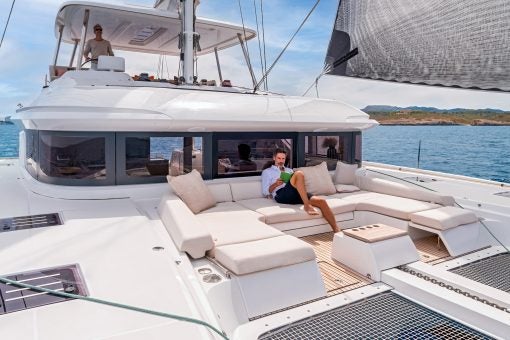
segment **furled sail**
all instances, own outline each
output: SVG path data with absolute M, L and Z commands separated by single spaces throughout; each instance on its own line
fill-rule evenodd
M 326 59 L 326 70 L 328 74 L 409 83 L 489 90 L 510 91 L 510 0 L 429 0 L 425 1 L 405 0 L 340 0 L 337 16 Z

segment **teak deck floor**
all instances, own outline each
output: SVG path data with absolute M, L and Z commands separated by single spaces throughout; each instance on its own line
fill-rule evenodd
M 309 244 L 313 247 L 316 254 L 317 260 L 326 288 L 328 296 L 332 296 L 338 294 L 373 283 L 374 281 L 356 272 L 337 261 L 331 258 L 331 251 L 334 232 L 324 233 L 302 237 L 301 239 Z M 451 258 L 444 245 L 434 235 L 432 236 L 416 240 L 414 242 L 420 256 L 420 260 L 424 262 L 433 264 L 441 262 Z
M 332 232 L 325 233 L 307 236 L 300 238 L 304 241 L 308 243 L 313 247 L 316 254 L 317 260 L 326 288 L 328 296 L 332 296 L 338 294 L 357 288 L 365 286 L 374 282 L 370 279 L 356 272 L 337 261 L 331 258 L 331 253 L 333 237 L 334 233 Z
M 446 261 L 451 258 L 451 257 L 446 248 L 439 238 L 435 235 L 419 239 L 413 241 L 417 249 L 420 256 L 420 261 L 431 264 L 435 264 Z

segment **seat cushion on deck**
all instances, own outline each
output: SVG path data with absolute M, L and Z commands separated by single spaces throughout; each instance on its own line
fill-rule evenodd
M 257 198 L 261 198 L 265 196 L 262 193 L 262 185 L 260 180 L 256 181 L 252 181 L 234 182 L 230 183 L 233 201 L 238 201 L 248 199 Z
M 440 207 L 439 205 L 421 201 L 389 195 L 380 194 L 382 197 L 373 198 L 359 203 L 355 206 L 357 211 L 369 211 L 409 221 L 411 212 L 412 213 L 438 208 Z
M 433 191 L 423 189 L 409 183 L 396 182 L 385 179 L 375 177 L 363 176 L 357 176 L 357 185 L 363 190 L 384 194 L 418 200 L 433 203 L 437 203 L 446 206 L 453 206 L 455 202 L 454 198 L 448 195 L 444 195 Z
M 356 187 L 358 186 L 343 184 L 336 184 L 335 186 L 337 193 L 348 193 L 353 192 L 360 191 L 360 188 Z
M 224 202 L 230 202 L 233 200 L 232 197 L 230 186 L 228 183 L 215 183 L 213 184 L 207 184 L 207 186 L 215 199 L 217 203 Z
M 444 230 L 456 227 L 460 225 L 473 223 L 478 221 L 477 216 L 473 212 L 463 209 L 455 207 L 441 207 L 443 208 L 434 209 L 410 214 L 410 218 L 412 222 L 440 230 Z
M 339 198 L 345 201 L 356 203 L 362 202 L 375 198 L 380 198 L 384 197 L 384 195 L 379 193 L 369 192 L 361 190 L 361 191 L 352 192 L 348 193 L 344 192 L 345 193 L 337 193 L 333 195 L 328 196 L 330 197 Z
M 287 266 L 312 260 L 315 260 L 315 254 L 313 248 L 305 242 L 289 235 L 284 235 L 278 237 L 237 244 L 223 246 L 216 248 L 216 260 L 233 273 L 237 275 L 241 275 Z
M 237 202 L 249 209 L 261 214 L 265 217 L 265 223 L 270 224 L 317 219 L 322 219 L 322 215 L 319 210 L 319 215 L 310 215 L 305 212 L 301 204 L 292 205 L 290 204 L 280 204 L 271 199 L 264 198 L 245 200 Z M 356 204 L 339 199 L 326 197 L 327 202 L 334 214 L 341 214 L 347 212 L 354 211 Z
M 274 228 L 258 220 L 262 216 L 254 211 L 247 210 L 246 208 L 232 210 L 241 206 L 233 202 L 219 203 L 216 207 L 196 215 L 197 219 L 202 226 L 212 237 L 215 247 L 224 245 L 246 242 L 280 236 L 284 234 Z M 215 257 L 215 248 L 208 251 L 208 256 Z

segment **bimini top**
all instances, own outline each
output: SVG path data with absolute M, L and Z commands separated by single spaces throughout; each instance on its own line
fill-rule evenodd
M 121 6 L 116 5 L 81 1 L 65 2 L 59 10 L 55 24 L 55 35 L 59 36 L 59 27 L 63 26 L 62 40 L 69 43 L 73 43 L 80 38 L 85 17 L 88 10 L 88 23 L 86 40 L 93 38 L 94 34 L 92 27 L 96 24 L 100 24 L 103 29 L 103 35 L 111 44 L 114 49 L 168 55 L 180 55 L 179 34 L 181 30 L 181 20 L 177 12 L 164 10 L 156 8 L 126 5 Z M 255 37 L 255 31 L 236 25 L 197 17 L 195 29 L 200 35 L 200 44 L 201 50 L 197 54 L 206 54 L 214 51 L 214 47 L 220 50 L 239 44 L 238 33 L 248 40 Z

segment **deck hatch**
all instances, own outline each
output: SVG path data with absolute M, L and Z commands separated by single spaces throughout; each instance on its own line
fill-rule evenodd
M 6 278 L 12 280 L 31 285 L 68 293 L 86 296 L 88 294 L 80 271 L 78 265 L 74 264 L 68 266 L 38 270 L 6 276 Z M 0 282 L 0 314 L 8 313 L 69 300 L 73 298 L 62 297 L 22 287 L 7 283 Z
M 472 280 L 500 290 L 510 293 L 510 253 L 502 253 L 486 258 L 478 260 L 450 270 L 452 272 Z
M 368 298 L 288 325 L 260 335 L 259 340 L 274 339 L 354 339 L 358 338 L 379 339 L 491 339 L 485 335 L 413 302 L 391 292 L 386 292 Z
M 23 216 L 15 217 L 0 219 L 0 232 L 6 232 L 25 229 L 29 229 L 45 227 L 58 225 L 62 225 L 62 223 L 58 214 L 59 213 L 50 213 L 46 214 Z

